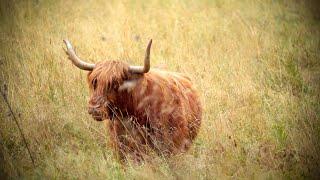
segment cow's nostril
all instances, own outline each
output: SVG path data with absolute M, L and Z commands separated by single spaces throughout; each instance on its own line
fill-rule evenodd
M 93 114 L 94 113 L 94 109 L 92 108 L 88 108 L 88 112 L 89 114 Z

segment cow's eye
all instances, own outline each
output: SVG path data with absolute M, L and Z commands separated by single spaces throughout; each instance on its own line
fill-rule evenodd
M 97 79 L 94 79 L 92 82 L 92 87 L 93 85 L 94 91 L 97 87 Z

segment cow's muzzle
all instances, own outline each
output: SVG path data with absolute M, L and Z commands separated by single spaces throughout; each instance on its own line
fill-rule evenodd
M 90 107 L 88 108 L 88 112 L 95 120 L 100 121 L 104 120 L 102 113 L 96 108 Z

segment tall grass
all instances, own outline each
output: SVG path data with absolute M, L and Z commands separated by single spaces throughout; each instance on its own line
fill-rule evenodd
M 0 159 L 4 161 L 0 168 L 3 175 L 9 177 L 71 179 L 75 178 L 116 179 L 214 179 L 238 177 L 243 178 L 298 178 L 319 177 L 320 147 L 320 16 L 310 1 L 303 2 L 291 0 L 283 1 L 260 1 L 212 0 L 186 1 L 170 0 L 134 1 L 130 0 L 116 1 L 46 1 L 36 0 L 30 1 L 0 2 L 0 74 L 1 88 L 5 83 L 8 87 L 8 98 L 26 137 L 37 167 L 33 167 L 17 128 L 3 100 L 0 101 Z M 200 93 L 204 109 L 203 121 L 200 133 L 189 152 L 169 159 L 156 157 L 150 162 L 139 165 L 129 164 L 124 167 L 118 162 L 107 144 L 108 131 L 103 123 L 95 122 L 87 113 L 88 89 L 86 82 L 86 73 L 74 67 L 64 54 L 62 39 L 69 38 L 82 58 L 92 62 L 109 59 L 117 59 L 137 65 L 142 63 L 146 44 L 151 37 L 154 41 L 151 56 L 152 65 L 166 64 L 169 70 L 183 72 L 190 76 Z

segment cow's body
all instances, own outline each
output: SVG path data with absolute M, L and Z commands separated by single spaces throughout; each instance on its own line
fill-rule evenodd
M 135 81 L 135 87 L 119 94 L 118 100 L 117 104 L 123 114 L 118 118 L 116 118 L 112 121 L 107 122 L 110 130 L 111 140 L 113 145 L 119 152 L 121 156 L 126 154 L 137 155 L 140 157 L 140 153 L 145 153 L 147 147 L 152 147 L 157 153 L 166 154 L 175 154 L 180 152 L 184 152 L 190 147 L 191 143 L 196 136 L 200 125 L 202 111 L 198 95 L 192 85 L 190 79 L 180 73 L 176 73 L 159 70 L 151 70 Z

